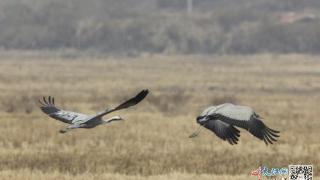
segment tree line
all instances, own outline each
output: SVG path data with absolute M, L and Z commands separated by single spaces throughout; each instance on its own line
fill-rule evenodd
M 298 12 L 311 6 L 316 10 L 320 5 L 316 0 L 306 0 L 304 5 L 300 0 L 295 4 L 288 0 L 258 0 L 254 1 L 248 0 L 229 1 L 215 0 L 202 0 L 194 1 L 195 9 L 192 14 L 186 13 L 185 4 L 187 0 L 124 0 L 120 1 L 114 0 L 94 0 L 90 1 L 80 0 L 27 0 L 23 1 L 13 0 L 0 2 L 0 48 L 5 49 L 50 49 L 73 48 L 83 50 L 94 50 L 107 53 L 147 52 L 152 53 L 180 53 L 185 54 L 194 53 L 202 54 L 223 53 L 246 54 L 272 52 L 277 53 L 316 53 L 320 52 L 320 21 L 316 18 L 310 21 L 299 21 L 291 23 L 281 23 L 279 16 L 282 12 L 294 11 Z M 251 2 L 249 7 L 246 2 Z

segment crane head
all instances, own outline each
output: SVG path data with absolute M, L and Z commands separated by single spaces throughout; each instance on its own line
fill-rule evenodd
M 204 125 L 207 120 L 207 116 L 198 116 L 196 120 L 198 124 L 199 123 L 200 125 Z

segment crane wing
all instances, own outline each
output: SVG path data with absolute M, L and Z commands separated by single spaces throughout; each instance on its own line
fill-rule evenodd
M 101 117 L 114 111 L 115 111 L 127 108 L 135 105 L 142 101 L 147 95 L 149 91 L 146 89 L 147 90 L 143 90 L 140 92 L 134 97 L 124 102 L 116 107 L 111 109 L 106 109 L 108 110 L 99 113 L 93 117 L 91 117 L 91 119 L 95 119 Z
M 250 120 L 250 118 L 254 112 L 251 107 L 245 106 L 241 106 L 228 103 L 221 106 L 214 111 L 212 111 L 208 114 L 220 114 L 227 117 L 238 120 Z
M 45 113 L 51 117 L 57 120 L 61 121 L 65 123 L 72 124 L 75 122 L 86 119 L 88 116 L 86 115 L 74 112 L 67 111 L 57 108 L 54 103 L 54 97 L 49 96 L 47 99 L 44 96 L 42 100 L 43 101 L 39 100 L 40 105 L 40 109 Z
M 273 142 L 276 142 L 280 132 L 270 128 L 265 125 L 257 116 L 253 115 L 248 122 L 248 128 L 247 126 L 249 132 L 256 137 L 264 141 L 267 146 L 269 144 L 267 143 L 273 144 Z
M 236 119 L 231 118 L 221 114 L 213 114 L 209 115 L 209 119 L 214 120 L 220 120 L 228 124 L 236 126 L 243 128 L 247 130 L 253 135 L 259 139 L 264 141 L 266 145 L 271 144 L 277 140 L 276 138 L 280 136 L 277 134 L 281 132 L 272 129 L 266 126 L 261 120 L 259 116 L 255 113 L 254 113 L 250 116 L 249 120 L 245 119 L 244 120 Z
M 240 131 L 236 128 L 235 127 L 224 122 L 220 120 L 208 120 L 204 125 L 204 127 L 212 131 L 220 138 L 224 140 L 227 140 L 231 145 L 236 144 L 237 144 L 238 140 L 238 139 L 240 136 Z

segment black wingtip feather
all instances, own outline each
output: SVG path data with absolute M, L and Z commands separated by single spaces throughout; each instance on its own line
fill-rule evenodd
M 231 135 L 231 137 L 235 144 L 237 144 L 238 139 L 235 135 Z
M 277 142 L 277 141 L 276 137 L 277 138 L 280 136 L 276 133 L 280 133 L 279 131 L 273 130 L 267 127 L 265 127 L 265 130 L 263 132 L 263 139 L 267 145 L 270 144 L 274 144 L 272 143 Z
M 267 127 L 268 130 L 274 133 L 280 133 L 280 131 L 274 130 Z
M 48 104 L 45 97 L 43 97 L 43 100 L 45 104 Z
M 136 96 L 139 101 L 139 102 L 146 97 L 149 92 L 149 90 L 147 89 L 142 90 L 137 96 Z
M 149 92 L 149 91 L 150 90 L 146 89 L 144 90 L 143 90 L 139 93 L 131 100 L 135 101 L 132 103 L 137 104 L 140 102 L 146 97 Z
M 227 138 L 228 142 L 232 145 L 238 144 L 239 139 L 240 135 L 239 133 L 241 132 L 236 128 L 232 126 L 231 129 L 231 133 L 229 133 Z
M 270 131 L 268 130 L 270 129 L 267 129 L 268 133 L 273 136 L 275 137 L 279 137 L 281 136 L 277 134 Z
M 39 102 L 41 106 L 54 106 L 54 97 L 50 96 L 47 97 L 47 99 L 44 95 L 42 98 L 42 100 L 40 99 L 37 101 Z
M 45 104 L 39 99 L 38 101 L 41 106 L 45 106 Z
M 52 117 L 52 115 L 51 114 L 56 112 L 59 111 L 60 111 L 60 109 L 54 106 L 54 98 L 51 96 L 47 96 L 49 97 L 43 97 L 38 100 L 38 101 L 40 105 L 40 109 L 45 113 Z
M 232 142 L 231 138 L 227 138 L 227 141 L 232 145 L 234 145 L 233 140 Z
M 263 140 L 268 147 L 268 143 L 264 137 Z
M 267 133 L 265 133 L 264 138 L 265 139 L 266 139 L 268 143 L 273 144 L 273 143 L 269 137 Z
M 264 141 L 266 145 L 272 144 L 276 142 L 278 137 L 279 137 L 278 133 L 280 133 L 279 131 L 271 129 L 264 124 L 261 120 L 262 119 L 255 117 L 258 115 L 254 114 L 254 117 L 253 115 L 251 120 L 250 118 L 250 125 L 248 131 L 256 137 Z
M 278 140 L 274 138 L 276 137 L 274 137 L 269 133 L 271 132 L 266 131 L 266 135 L 270 138 L 269 139 L 275 142 Z
M 147 89 L 140 91 L 136 96 L 128 100 L 117 107 L 114 109 L 117 110 L 130 107 L 131 106 L 135 105 L 142 101 L 147 95 L 149 92 L 149 90 Z
M 273 133 L 267 129 L 268 130 L 266 130 L 268 134 L 274 138 L 276 138 L 281 137 L 277 134 Z

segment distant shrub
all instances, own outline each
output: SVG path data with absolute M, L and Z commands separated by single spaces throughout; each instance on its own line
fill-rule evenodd
M 255 53 L 265 52 L 284 53 L 289 53 L 296 52 L 301 53 L 305 52 L 310 53 L 318 53 L 320 49 L 319 50 L 319 45 L 320 31 L 319 32 L 320 23 L 316 22 L 311 23 L 304 23 L 284 24 L 280 24 L 266 23 L 264 24 L 243 26 L 239 28 L 239 31 L 233 33 L 230 44 L 227 48 L 229 52 L 234 53 L 242 53 L 246 54 Z
M 173 92 L 162 93 L 158 95 L 154 95 L 152 94 L 148 97 L 147 101 L 152 105 L 158 110 L 163 113 L 167 115 L 170 115 L 178 113 L 184 108 L 186 103 L 190 100 L 191 96 L 190 96 L 183 90 L 175 89 L 177 90 L 171 91 Z
M 24 112 L 28 114 L 33 112 L 34 109 L 36 104 L 36 100 L 35 97 L 32 97 L 24 95 L 23 96 L 17 97 L 7 98 L 6 100 L 2 101 L 2 103 L 1 105 L 3 110 L 8 113 L 20 112 Z

